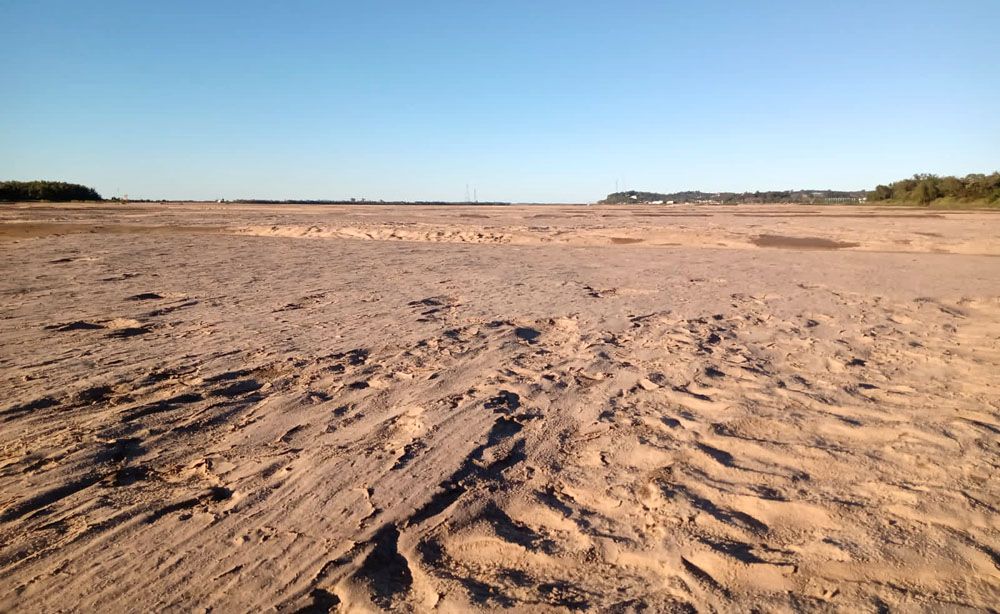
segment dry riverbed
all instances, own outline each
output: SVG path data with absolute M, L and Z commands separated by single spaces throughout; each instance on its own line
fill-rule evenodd
M 437 207 L 70 204 L 0 206 L 0 611 L 335 611 L 602 610 L 615 611 L 987 611 L 1000 601 L 1000 217 L 997 213 L 805 206 L 707 207 Z

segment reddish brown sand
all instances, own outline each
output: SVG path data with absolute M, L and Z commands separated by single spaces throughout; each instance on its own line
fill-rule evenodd
M 347 611 L 592 610 L 609 611 L 990 611 L 1000 599 L 1000 215 L 847 207 L 313 207 L 173 204 L 169 205 L 4 205 L 0 211 L 0 611 Z

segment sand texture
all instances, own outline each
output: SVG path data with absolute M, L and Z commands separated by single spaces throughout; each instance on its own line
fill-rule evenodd
M 169 204 L 165 205 L 21 205 L 0 207 L 0 611 L 442 611 L 730 612 L 734 611 L 898 612 L 991 611 L 1000 599 L 1000 214 L 849 207 L 313 207 Z

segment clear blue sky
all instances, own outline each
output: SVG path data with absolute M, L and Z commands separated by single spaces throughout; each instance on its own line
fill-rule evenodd
M 523 201 L 592 201 L 621 186 L 661 191 L 802 188 L 864 188 L 919 172 L 962 174 L 1000 169 L 1000 0 L 758 0 L 458 2 L 171 1 L 0 0 L 0 179 L 59 179 L 92 185 L 106 196 L 189 198 L 280 198 L 463 199 L 467 182 L 484 199 Z

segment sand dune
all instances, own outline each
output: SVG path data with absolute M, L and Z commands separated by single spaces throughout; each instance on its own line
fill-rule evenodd
M 10 207 L 0 208 L 1 307 L 0 320 L 0 611 L 208 610 L 219 611 L 455 611 L 511 609 L 523 611 L 988 611 L 1000 601 L 1000 378 L 1000 246 L 997 214 L 821 207 L 493 207 L 272 207 L 177 205 Z

